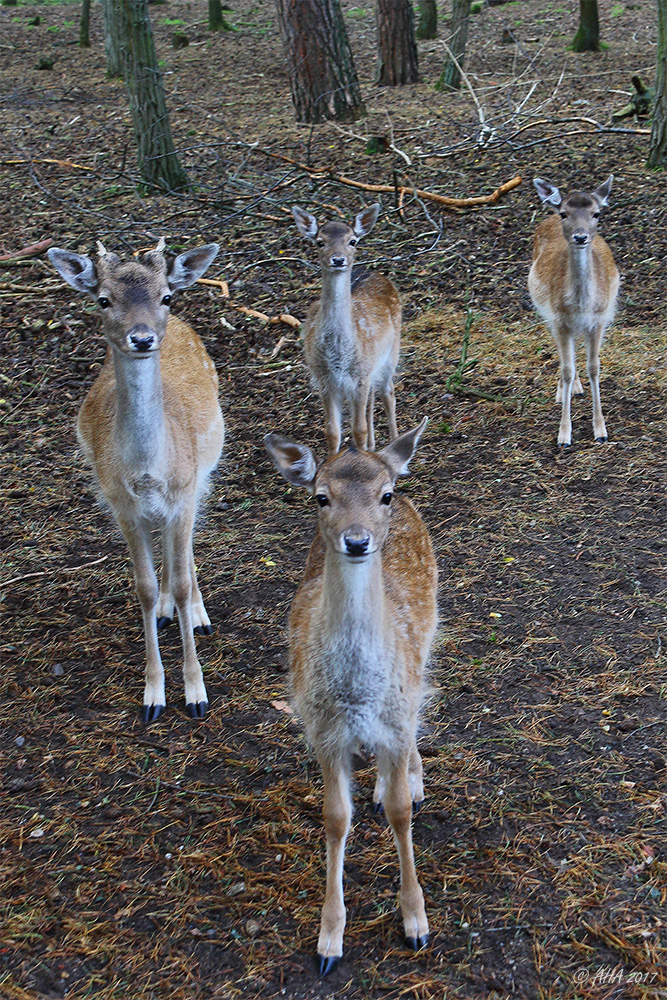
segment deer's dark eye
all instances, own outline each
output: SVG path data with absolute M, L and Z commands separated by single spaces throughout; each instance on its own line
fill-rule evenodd
M 383 494 L 381 500 L 381 504 L 386 505 L 390 505 L 393 498 L 393 492 L 387 492 Z
M 325 507 L 329 505 L 329 501 L 328 497 L 324 494 L 317 494 L 315 498 L 317 502 L 320 507 Z
M 593 219 L 598 219 L 600 215 L 600 213 L 598 212 L 593 213 Z
M 111 303 L 109 299 L 101 295 L 98 299 L 98 303 L 102 309 L 106 309 L 106 308 L 110 307 Z
M 567 213 L 563 212 L 560 212 L 559 214 L 561 219 L 566 219 L 567 217 Z
M 353 238 L 349 240 L 349 245 L 352 246 L 356 246 L 358 241 L 354 238 Z
M 172 300 L 172 296 L 169 294 L 167 294 L 163 296 L 162 301 L 162 305 L 167 306 L 169 306 Z
M 323 247 L 325 245 L 325 241 L 322 239 L 317 239 L 316 241 L 316 245 L 319 247 Z

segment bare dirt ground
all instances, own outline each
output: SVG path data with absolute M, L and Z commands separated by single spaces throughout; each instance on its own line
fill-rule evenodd
M 183 713 L 177 629 L 161 639 L 168 678 L 168 712 L 149 728 L 139 723 L 143 656 L 139 614 L 124 544 L 95 497 L 74 442 L 74 416 L 104 357 L 95 309 L 64 286 L 42 257 L 0 268 L 3 559 L 0 578 L 2 645 L 0 872 L 2 920 L 0 995 L 4 1000 L 301 997 L 592 1000 L 667 996 L 666 900 L 665 415 L 667 209 L 665 176 L 643 168 L 649 139 L 642 122 L 609 129 L 611 111 L 625 103 L 634 71 L 652 81 L 656 34 L 654 4 L 600 2 L 604 52 L 578 56 L 568 51 L 578 4 L 522 1 L 486 10 L 471 21 L 467 70 L 476 98 L 436 94 L 442 43 L 420 42 L 421 84 L 396 91 L 375 89 L 372 3 L 345 4 L 346 19 L 369 114 L 353 126 L 295 126 L 272 3 L 233 0 L 234 33 L 207 34 L 204 3 L 174 0 L 151 9 L 176 143 L 196 188 L 191 196 L 140 197 L 124 86 L 106 79 L 99 6 L 94 5 L 91 50 L 78 50 L 77 3 L 29 4 L 0 8 L 1 94 L 0 254 L 42 240 L 92 254 L 96 238 L 123 254 L 166 237 L 172 251 L 217 239 L 224 249 L 208 276 L 228 280 L 235 304 L 302 319 L 320 287 L 312 251 L 298 236 L 289 209 L 296 202 L 319 215 L 350 217 L 375 196 L 301 167 L 326 168 L 365 183 L 408 183 L 447 196 L 487 195 L 515 176 L 523 183 L 491 206 L 457 214 L 408 194 L 401 214 L 392 193 L 362 255 L 398 282 L 406 311 L 397 411 L 403 429 L 429 414 L 430 426 L 405 487 L 430 526 L 440 564 L 440 622 L 421 737 L 428 801 L 413 823 L 417 860 L 433 934 L 430 948 L 414 956 L 404 948 L 397 911 L 397 866 L 388 829 L 371 814 L 372 759 L 361 758 L 346 869 L 346 955 L 329 979 L 318 981 L 313 963 L 324 870 L 319 771 L 284 703 L 287 696 L 285 621 L 316 518 L 305 497 L 279 480 L 261 446 L 265 431 L 282 430 L 324 451 L 320 406 L 309 387 L 294 329 L 240 313 L 213 286 L 196 285 L 174 307 L 198 328 L 217 364 L 228 431 L 225 456 L 196 539 L 200 582 L 217 632 L 199 643 L 211 704 L 206 722 L 194 723 Z M 602 396 L 610 438 L 604 446 L 592 441 L 589 394 L 575 403 L 573 448 L 557 450 L 556 351 L 530 308 L 526 287 L 531 232 L 544 214 L 530 180 L 541 175 L 567 188 L 595 186 L 614 173 L 612 203 L 601 224 L 623 276 L 618 317 L 602 351 Z M 463 393 L 452 391 L 468 307 L 475 313 Z M 373 135 L 392 140 L 400 152 L 364 153 Z M 187 49 L 171 48 L 175 27 L 190 35 Z M 35 69 L 41 57 L 55 60 L 51 72 Z

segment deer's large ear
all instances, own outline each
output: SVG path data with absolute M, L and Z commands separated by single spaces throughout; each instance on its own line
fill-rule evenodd
M 264 441 L 265 446 L 277 469 L 286 480 L 295 485 L 304 487 L 312 493 L 317 469 L 317 462 L 311 450 L 278 434 L 270 433 L 265 436 Z
M 542 201 L 543 202 L 557 208 L 562 202 L 562 197 L 558 188 L 547 181 L 540 178 L 534 178 L 533 183 Z
M 364 209 L 356 217 L 353 228 L 354 232 L 357 237 L 362 237 L 370 233 L 374 226 L 381 210 L 381 206 L 378 202 Z
M 317 234 L 319 228 L 316 218 L 310 213 L 302 209 L 298 206 L 292 206 L 292 212 L 299 232 L 307 239 L 314 240 Z
M 54 247 L 47 250 L 48 259 L 65 281 L 75 289 L 84 293 L 94 295 L 98 286 L 98 278 L 93 261 L 89 257 L 71 252 L 60 248 Z
M 607 206 L 614 176 L 613 174 L 608 177 L 606 181 L 593 192 L 593 196 L 599 203 L 601 207 Z
M 424 417 L 420 424 L 412 430 L 401 435 L 378 454 L 389 467 L 394 477 L 408 474 L 408 466 L 416 450 L 420 438 L 428 422 L 428 417 Z
M 216 243 L 211 243 L 176 256 L 170 267 L 167 276 L 167 281 L 171 289 L 175 291 L 191 286 L 203 275 L 218 253 L 220 246 Z

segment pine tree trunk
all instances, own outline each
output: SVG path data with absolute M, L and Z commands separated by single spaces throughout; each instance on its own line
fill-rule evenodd
M 597 0 L 580 0 L 580 15 L 579 26 L 572 43 L 572 48 L 575 52 L 600 51 L 600 42 L 598 8 Z
M 221 0 L 208 0 L 208 27 L 209 31 L 216 31 L 223 30 L 228 31 L 232 30 L 230 26 L 226 21 L 222 12 L 222 5 Z
M 114 0 L 103 0 L 104 26 L 104 44 L 108 78 L 117 78 L 122 76 L 121 48 L 120 17 L 119 4 Z
M 471 4 L 471 0 L 452 0 L 452 14 L 449 35 L 447 42 L 449 48 L 459 64 L 462 65 L 465 53 Z M 448 56 L 441 76 L 435 86 L 435 90 L 459 90 L 461 81 L 460 72 L 455 62 Z
M 119 9 L 122 73 L 128 90 L 130 110 L 134 128 L 139 168 L 142 177 L 149 187 L 156 187 L 168 191 L 189 188 L 188 176 L 181 166 L 175 151 L 160 72 L 158 68 L 150 20 L 146 0 L 111 0 Z
M 437 36 L 437 13 L 436 0 L 418 0 L 419 4 L 419 13 L 420 17 L 418 26 L 416 30 L 416 35 L 417 39 L 435 39 Z
M 328 119 L 351 121 L 364 114 L 365 110 L 340 6 L 340 0 L 276 0 L 276 4 L 285 58 L 290 78 L 292 96 L 298 122 L 315 123 Z
M 79 42 L 80 47 L 90 47 L 90 37 L 89 33 L 90 19 L 90 10 L 91 0 L 83 0 L 81 11 L 80 25 Z
M 419 82 L 418 59 L 414 23 L 414 12 L 410 0 L 377 0 L 376 11 L 378 63 L 376 81 L 379 86 L 398 86 Z
M 667 167 L 667 0 L 657 0 L 658 14 L 658 27 L 655 96 L 649 151 L 647 162 L 648 168 Z

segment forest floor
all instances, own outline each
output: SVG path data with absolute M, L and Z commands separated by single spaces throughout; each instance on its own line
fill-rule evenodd
M 343 5 L 369 115 L 351 126 L 295 126 L 272 2 L 231 0 L 233 32 L 208 35 L 204 5 L 178 0 L 150 7 L 176 143 L 196 190 L 190 195 L 140 196 L 124 85 L 106 79 L 99 5 L 93 5 L 92 48 L 78 49 L 78 3 L 1 6 L 0 255 L 41 240 L 89 254 L 98 240 L 123 255 L 165 237 L 172 251 L 215 240 L 223 247 L 208 276 L 229 282 L 231 302 L 215 286 L 195 285 L 174 307 L 201 333 L 218 369 L 227 430 L 225 453 L 195 539 L 199 578 L 216 634 L 198 642 L 211 705 L 205 722 L 192 722 L 183 710 L 178 629 L 161 635 L 168 682 L 168 709 L 154 725 L 140 723 L 143 659 L 140 617 L 125 546 L 95 495 L 74 440 L 75 415 L 105 356 L 95 307 L 64 285 L 43 256 L 0 266 L 2 480 L 0 811 L 1 1000 L 302 997 L 575 1000 L 667 997 L 666 569 L 667 209 L 665 176 L 646 170 L 647 123 L 610 124 L 636 72 L 652 83 L 656 48 L 655 4 L 599 1 L 604 52 L 577 56 L 568 49 L 579 8 L 572 0 L 521 1 L 485 10 L 471 20 L 467 71 L 473 91 L 447 97 L 434 91 L 443 56 L 442 40 L 420 43 L 421 84 L 391 91 L 374 87 L 374 5 L 368 0 Z M 347 861 L 345 956 L 328 979 L 318 980 L 314 962 L 324 869 L 320 775 L 288 706 L 285 622 L 316 518 L 305 497 L 279 479 L 262 447 L 264 433 L 277 429 L 324 451 L 321 405 L 309 386 L 295 329 L 243 313 L 236 306 L 303 319 L 320 286 L 313 248 L 296 233 L 290 206 L 347 220 L 375 197 L 307 166 L 370 184 L 401 183 L 452 197 L 487 195 L 516 176 L 522 183 L 493 204 L 457 213 L 409 193 L 400 212 L 394 193 L 382 195 L 383 214 L 359 255 L 398 283 L 405 309 L 397 401 L 400 429 L 431 419 L 404 490 L 415 500 L 432 533 L 440 568 L 440 623 L 420 737 L 428 799 L 413 823 L 417 864 L 432 930 L 431 945 L 416 956 L 404 948 L 397 911 L 397 862 L 387 825 L 370 812 L 374 762 L 360 757 Z M 589 395 L 575 401 L 573 446 L 557 450 L 556 351 L 530 305 L 526 285 L 532 232 L 545 213 L 530 182 L 541 175 L 567 189 L 596 187 L 612 172 L 615 186 L 601 225 L 622 274 L 618 316 L 603 346 L 601 385 L 609 442 L 593 442 Z M 477 364 L 455 379 L 468 310 L 473 316 L 468 357 Z M 370 137 L 382 137 L 400 150 L 367 156 Z M 170 43 L 176 27 L 190 38 L 178 52 Z

